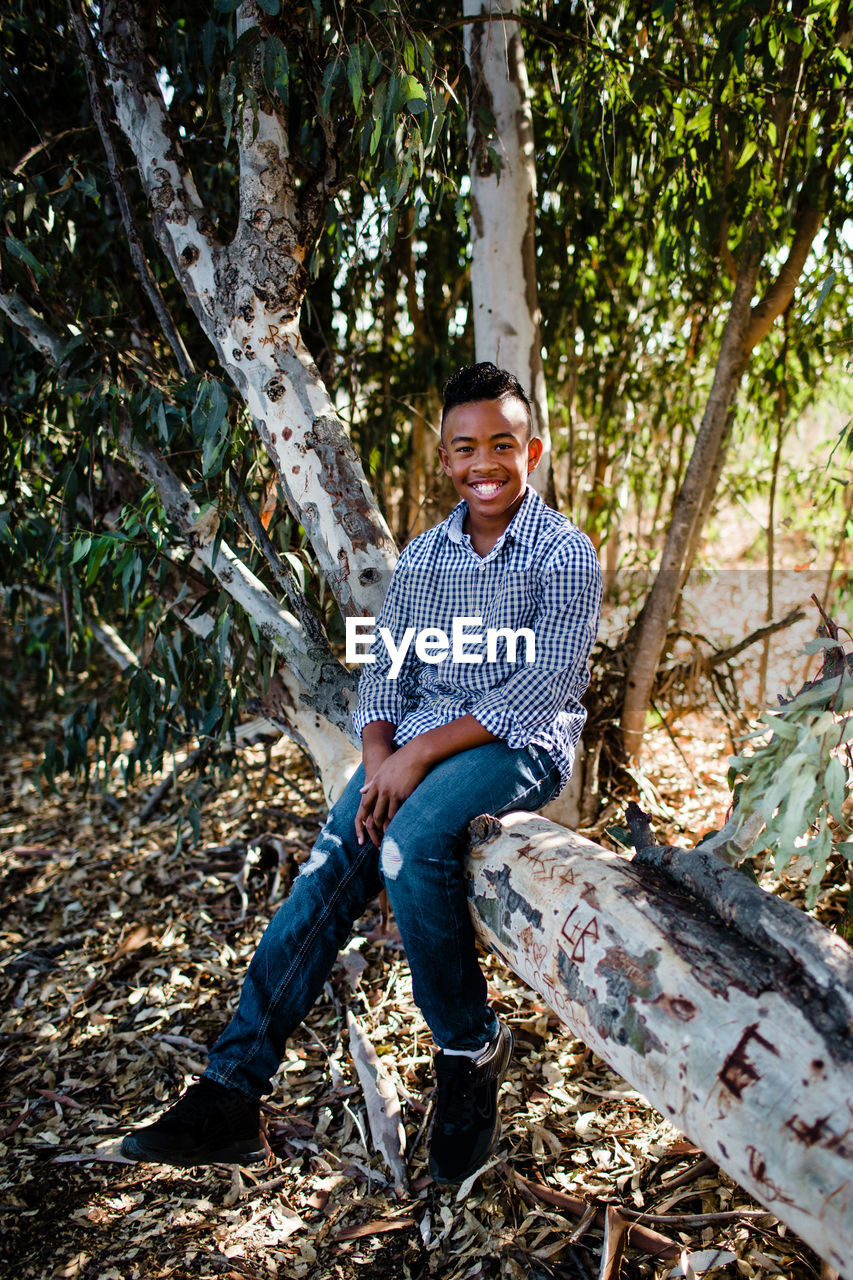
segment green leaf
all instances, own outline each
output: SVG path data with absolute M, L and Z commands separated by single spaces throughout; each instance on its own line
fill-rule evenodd
M 321 110 L 324 116 L 329 114 L 332 94 L 333 94 L 335 81 L 339 70 L 339 64 L 337 60 L 326 66 L 322 77 L 323 90 L 321 98 Z
M 359 113 L 363 97 L 362 78 L 362 71 L 360 59 L 357 55 L 351 55 L 348 61 L 347 72 L 349 82 L 353 100 L 353 104 L 357 113 Z
M 410 74 L 404 77 L 401 87 L 402 93 L 407 104 L 409 105 L 413 102 L 426 102 L 426 93 L 423 86 L 420 83 L 413 75 Z
M 805 322 L 811 323 L 814 319 L 822 307 L 835 286 L 837 279 L 836 271 L 831 271 L 827 278 L 823 284 L 813 307 L 810 311 Z
M 105 557 L 111 546 L 112 539 L 107 536 L 96 539 L 87 565 L 86 586 L 91 587 L 97 578 L 100 569 Z
M 826 650 L 838 647 L 838 641 L 828 636 L 821 636 L 810 640 L 804 643 L 802 652 L 809 655 Z
M 757 153 L 757 144 L 753 139 L 749 139 L 745 145 L 736 163 L 735 167 L 740 168 L 747 164 L 752 157 Z
M 833 817 L 840 824 L 847 826 L 842 814 L 842 808 L 846 793 L 848 781 L 848 773 L 838 756 L 833 756 L 830 761 L 825 772 L 824 781 L 829 809 Z
M 374 156 L 378 148 L 382 130 L 381 112 L 376 118 L 374 124 L 370 137 L 369 146 L 369 156 Z
M 199 735 L 202 737 L 208 736 L 221 718 L 222 710 L 221 706 L 215 705 L 210 710 L 204 718 L 199 728 Z
M 42 279 L 49 274 L 47 269 L 39 262 L 28 248 L 14 236 L 8 235 L 5 240 L 6 248 L 11 256 L 18 259 L 31 269 L 38 279 Z
M 90 175 L 86 175 L 75 183 L 76 189 L 89 198 L 97 202 L 100 200 L 100 193 L 94 180 Z
M 277 16 L 280 9 L 280 0 L 257 0 L 258 6 L 262 11 L 271 16 Z
M 688 122 L 686 127 L 688 132 L 706 132 L 710 126 L 712 114 L 712 105 L 709 103 L 703 106 Z
M 87 535 L 81 538 L 76 539 L 74 545 L 70 564 L 74 564 L 89 553 L 92 543 L 91 537 Z

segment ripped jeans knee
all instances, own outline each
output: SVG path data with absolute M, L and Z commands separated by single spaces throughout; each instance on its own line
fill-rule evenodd
M 380 869 L 384 880 L 396 880 L 403 866 L 403 853 L 396 839 L 392 836 L 386 835 L 382 842 L 380 850 Z

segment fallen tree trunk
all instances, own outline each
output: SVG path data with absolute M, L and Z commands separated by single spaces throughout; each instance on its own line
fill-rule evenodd
M 684 851 L 644 850 L 644 861 L 631 861 L 540 817 L 518 814 L 473 823 L 468 892 L 478 936 L 547 1001 L 567 1026 L 715 1160 L 736 1181 L 839 1271 L 848 1267 L 853 1248 L 853 951 L 797 908 L 766 893 L 736 870 Z M 694 875 L 683 868 L 698 857 Z

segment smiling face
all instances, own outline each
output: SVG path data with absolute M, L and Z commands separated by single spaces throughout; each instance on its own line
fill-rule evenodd
M 508 396 L 499 400 L 480 400 L 455 406 L 445 414 L 439 454 L 442 466 L 460 497 L 467 501 L 471 537 L 494 543 L 508 526 L 525 496 L 528 475 L 537 465 L 542 453 L 542 441 L 530 433 L 530 422 L 526 406 L 516 397 Z

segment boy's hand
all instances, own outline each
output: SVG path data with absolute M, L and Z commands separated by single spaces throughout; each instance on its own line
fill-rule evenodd
M 365 776 L 365 784 L 369 783 L 383 764 L 394 752 L 393 740 L 396 727 L 391 721 L 376 721 L 366 724 L 362 734 L 362 760 Z M 361 812 L 366 808 L 362 801 L 355 823 L 359 843 L 363 844 L 365 831 L 378 847 L 383 833 L 375 827 L 372 821 L 372 811 Z
M 361 789 L 362 799 L 354 822 L 359 844 L 363 844 L 366 836 L 378 847 L 390 822 L 403 803 L 412 793 L 429 771 L 431 764 L 424 760 L 417 748 L 417 738 L 386 758 Z
M 496 736 L 479 723 L 473 715 L 467 714 L 447 724 L 427 731 L 394 752 L 393 739 L 396 726 L 386 721 L 369 722 L 362 732 L 363 759 L 366 781 L 361 790 L 362 799 L 354 822 L 359 845 L 368 837 L 379 848 L 386 830 L 397 811 L 434 766 L 451 755 L 498 740 Z

